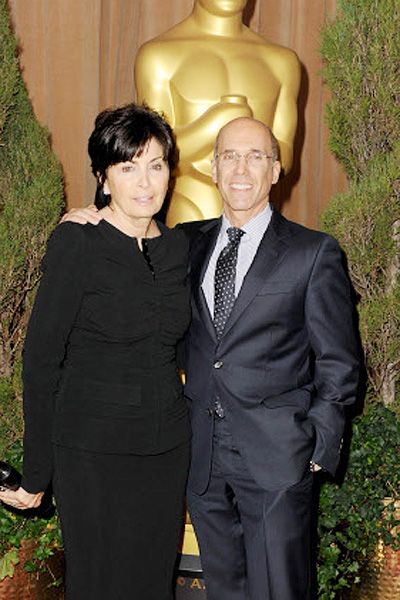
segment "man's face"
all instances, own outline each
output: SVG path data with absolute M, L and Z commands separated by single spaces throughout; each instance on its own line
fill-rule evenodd
M 210 13 L 219 16 L 227 16 L 237 14 L 242 12 L 247 3 L 247 0 L 198 0 L 199 5 L 201 6 Z
M 213 160 L 212 169 L 213 180 L 217 185 L 223 200 L 223 206 L 225 214 L 233 226 L 242 226 L 265 208 L 268 202 L 271 186 L 278 181 L 280 170 L 280 163 L 270 158 L 272 154 L 271 141 L 269 132 L 260 122 L 247 118 L 239 118 L 227 124 L 222 130 L 219 136 L 217 152 L 218 157 Z M 252 155 L 258 151 L 263 155 L 260 160 L 252 161 Z M 232 152 L 237 154 L 236 160 L 224 160 L 224 156 L 230 158 Z

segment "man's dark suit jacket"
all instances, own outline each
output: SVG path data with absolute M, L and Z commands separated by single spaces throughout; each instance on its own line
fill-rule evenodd
M 338 464 L 344 423 L 344 408 L 354 402 L 358 381 L 358 357 L 350 283 L 344 269 L 342 253 L 336 241 L 326 234 L 310 230 L 289 221 L 274 211 L 271 221 L 241 288 L 221 339 L 218 342 L 201 284 L 222 223 L 220 219 L 183 225 L 191 241 L 192 324 L 187 338 L 186 389 L 193 430 L 192 460 L 189 484 L 191 490 L 200 494 L 206 490 L 210 473 L 213 426 L 212 410 L 215 400 L 219 399 L 225 410 L 235 443 L 245 460 L 250 473 L 263 489 L 272 490 L 287 488 L 300 480 L 308 472 L 310 459 L 333 474 Z

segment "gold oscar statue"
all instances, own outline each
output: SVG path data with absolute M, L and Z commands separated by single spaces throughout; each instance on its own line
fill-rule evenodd
M 143 45 L 139 50 L 135 65 L 135 79 L 137 99 L 164 113 L 175 130 L 180 156 L 179 169 L 167 221 L 172 226 L 178 222 L 197 220 L 219 216 L 221 212 L 221 201 L 217 190 L 211 179 L 211 161 L 216 135 L 221 127 L 236 117 L 253 116 L 270 126 L 279 142 L 283 169 L 287 173 L 292 166 L 293 144 L 297 123 L 297 99 L 300 81 L 300 66 L 296 54 L 290 49 L 267 42 L 242 23 L 242 14 L 247 0 L 195 0 L 193 10 L 189 17 L 161 35 Z

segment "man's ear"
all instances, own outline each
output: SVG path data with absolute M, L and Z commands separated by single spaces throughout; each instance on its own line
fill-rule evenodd
M 279 177 L 281 170 L 281 164 L 279 161 L 275 161 L 273 164 L 272 169 L 272 184 L 276 184 L 279 179 Z

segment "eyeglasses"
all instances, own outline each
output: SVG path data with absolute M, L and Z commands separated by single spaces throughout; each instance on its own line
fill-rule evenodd
M 246 153 L 240 153 L 233 150 L 226 150 L 222 152 L 215 154 L 215 158 L 220 160 L 223 164 L 227 165 L 231 165 L 235 164 L 243 157 L 248 165 L 253 166 L 259 166 L 263 164 L 265 160 L 273 158 L 273 156 L 259 150 L 252 150 Z

